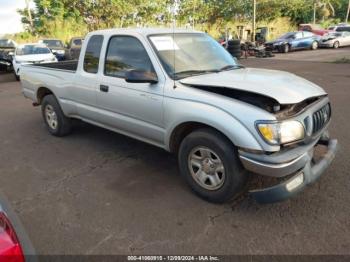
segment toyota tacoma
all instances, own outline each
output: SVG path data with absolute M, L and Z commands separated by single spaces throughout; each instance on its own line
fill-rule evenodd
M 257 201 L 264 203 L 284 200 L 296 194 L 320 177 L 334 159 L 338 141 L 329 137 L 328 130 L 332 112 L 329 97 L 323 89 L 315 84 L 288 72 L 243 67 L 219 44 L 205 33 L 176 29 L 148 29 L 114 29 L 91 32 L 86 36 L 78 61 L 28 65 L 23 66 L 21 80 L 24 96 L 32 100 L 33 105 L 41 106 L 43 118 L 50 133 L 55 136 L 65 136 L 72 131 L 72 119 L 78 119 L 160 147 L 177 155 L 181 174 L 196 194 L 209 201 L 220 203 L 235 198 L 246 188 L 246 184 L 253 175 L 263 177 L 274 183 L 265 187 L 253 188 L 249 191 Z M 315 146 L 322 146 L 326 149 L 314 159 Z

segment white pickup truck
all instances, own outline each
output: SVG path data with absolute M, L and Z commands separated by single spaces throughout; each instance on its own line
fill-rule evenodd
M 291 73 L 261 69 L 245 68 L 237 63 L 224 48 L 206 34 L 194 31 L 163 29 L 114 29 L 91 32 L 86 36 L 78 62 L 64 62 L 23 66 L 21 80 L 24 96 L 32 100 L 34 105 L 41 105 L 43 117 L 49 132 L 57 137 L 69 134 L 72 129 L 72 117 L 143 141 L 177 154 L 181 173 L 190 186 L 200 197 L 213 202 L 224 202 L 237 196 L 244 188 L 251 174 L 270 177 L 273 184 L 263 188 L 255 188 L 249 191 L 259 202 L 275 202 L 291 197 L 321 176 L 334 158 L 338 141 L 329 137 L 327 129 L 330 123 L 331 109 L 328 96 L 322 88 Z M 317 162 L 313 158 L 314 148 L 320 145 L 327 147 Z

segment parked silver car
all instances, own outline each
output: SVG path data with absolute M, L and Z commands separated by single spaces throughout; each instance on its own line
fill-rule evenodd
M 50 134 L 63 137 L 72 131 L 72 117 L 152 144 L 178 155 L 179 169 L 185 180 L 200 197 L 213 202 L 223 202 L 235 197 L 244 189 L 250 173 L 276 178 L 273 186 L 251 190 L 254 197 L 261 202 L 272 202 L 282 200 L 294 195 L 319 178 L 334 159 L 338 141 L 330 138 L 327 131 L 331 116 L 331 107 L 327 93 L 319 86 L 293 74 L 279 71 L 243 67 L 218 43 L 206 34 L 194 30 L 148 29 L 116 29 L 96 31 L 88 34 L 83 44 L 79 60 L 55 63 L 23 66 L 21 82 L 24 96 L 31 99 L 34 105 L 41 105 L 43 118 Z M 318 162 L 313 157 L 314 149 L 317 145 L 324 145 L 326 149 Z
M 345 46 L 350 46 L 350 32 L 344 32 L 332 32 L 322 37 L 321 41 L 319 42 L 319 46 L 322 47 L 337 48 Z

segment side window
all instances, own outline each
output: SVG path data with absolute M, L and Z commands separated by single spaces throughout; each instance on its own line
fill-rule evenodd
M 312 37 L 315 35 L 313 33 L 309 32 L 304 32 L 304 37 Z
M 299 39 L 303 37 L 303 32 L 299 32 L 295 34 L 295 39 Z
M 302 29 L 302 31 L 312 32 L 312 30 L 310 26 L 304 26 Z
M 89 72 L 87 73 L 92 73 L 96 74 L 98 71 L 99 61 L 101 49 L 103 41 L 103 36 L 101 35 L 93 35 L 89 40 L 86 50 L 84 60 L 84 71 Z
M 137 38 L 129 36 L 115 36 L 110 39 L 106 55 L 104 73 L 105 75 L 117 77 L 124 78 L 127 71 L 134 70 L 140 70 L 148 72 L 155 72 L 149 57 L 143 45 Z

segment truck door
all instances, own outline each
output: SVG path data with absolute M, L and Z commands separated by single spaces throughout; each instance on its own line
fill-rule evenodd
M 96 88 L 99 84 L 98 75 L 97 76 L 99 65 L 100 55 L 103 42 L 103 35 L 94 35 L 89 38 L 84 55 L 80 55 L 80 60 L 83 60 L 83 62 L 79 64 L 76 76 L 75 75 L 74 86 L 70 90 L 71 99 L 76 105 L 78 115 L 88 120 L 95 120 L 96 116 L 95 112 L 96 102 Z
M 100 73 L 100 84 L 97 91 L 97 103 L 99 119 L 103 124 L 132 136 L 136 136 L 157 144 L 162 144 L 164 140 L 163 115 L 163 94 L 165 78 L 161 71 L 156 72 L 148 52 L 141 40 L 134 36 L 128 35 L 116 35 L 110 37 L 106 50 L 103 72 Z M 158 83 L 127 83 L 125 79 L 125 73 L 130 70 L 140 70 L 149 73 L 156 74 L 158 78 Z

